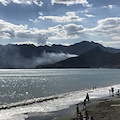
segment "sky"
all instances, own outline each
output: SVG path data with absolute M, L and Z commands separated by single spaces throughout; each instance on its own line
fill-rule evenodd
M 0 44 L 4 45 L 9 44 L 25 44 L 44 45 L 61 44 L 65 45 L 69 45 L 83 41 L 93 41 L 101 44 L 107 47 L 109 47 L 120 48 L 120 0 L 0 0 Z

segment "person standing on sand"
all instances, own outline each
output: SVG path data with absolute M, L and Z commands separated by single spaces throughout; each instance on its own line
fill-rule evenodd
M 77 117 L 76 115 L 77 119 L 78 120 L 79 120 L 79 109 L 78 105 L 80 104 L 76 104 L 77 105 L 76 108 Z
M 87 110 L 86 109 L 85 114 L 86 119 L 84 120 L 89 120 L 89 118 Z
M 84 99 L 84 104 L 83 109 L 86 109 L 86 99 Z

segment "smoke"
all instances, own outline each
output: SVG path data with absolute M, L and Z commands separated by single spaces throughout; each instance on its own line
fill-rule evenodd
M 36 59 L 36 64 L 42 65 L 55 63 L 69 58 L 71 57 L 75 57 L 78 55 L 72 54 L 66 53 L 68 54 L 64 53 L 54 53 L 44 52 L 41 57 L 37 58 Z
M 46 35 L 41 35 L 43 36 L 39 35 L 37 39 L 38 46 L 39 45 L 45 45 L 48 38 Z
M 59 61 L 67 59 L 71 57 L 75 57 L 78 55 L 70 54 L 61 53 L 45 52 L 45 51 L 41 53 L 38 54 L 40 55 L 35 55 L 29 52 L 29 51 L 25 53 L 21 52 L 20 48 L 18 46 L 14 45 L 15 46 L 11 45 L 6 45 L 8 46 L 0 46 L 0 68 L 25 68 L 29 69 L 30 68 L 34 68 L 39 65 L 51 64 Z

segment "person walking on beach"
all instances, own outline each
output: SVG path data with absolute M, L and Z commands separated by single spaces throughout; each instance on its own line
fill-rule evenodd
M 87 100 L 89 101 L 89 94 L 87 92 L 86 99 Z
M 76 115 L 77 119 L 78 120 L 79 120 L 79 106 L 78 105 L 80 104 L 76 104 L 77 105 L 76 108 L 77 117 Z

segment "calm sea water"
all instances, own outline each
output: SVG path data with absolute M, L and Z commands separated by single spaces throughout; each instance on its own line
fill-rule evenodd
M 89 93 L 91 99 L 96 98 L 104 97 L 109 95 L 109 89 L 110 89 L 112 85 L 115 89 L 116 92 L 120 87 L 120 69 L 42 69 L 38 70 L 34 69 L 1 69 L 0 72 L 0 109 L 1 107 L 0 114 L 0 120 L 17 120 L 19 117 L 19 120 L 23 120 L 28 117 L 25 113 L 37 113 L 42 112 L 47 113 L 53 111 L 55 111 L 67 108 L 72 105 L 83 101 L 86 95 L 86 93 Z M 95 87 L 96 85 L 97 89 L 90 89 L 94 87 Z M 1 109 L 3 108 L 8 108 L 6 109 Z

